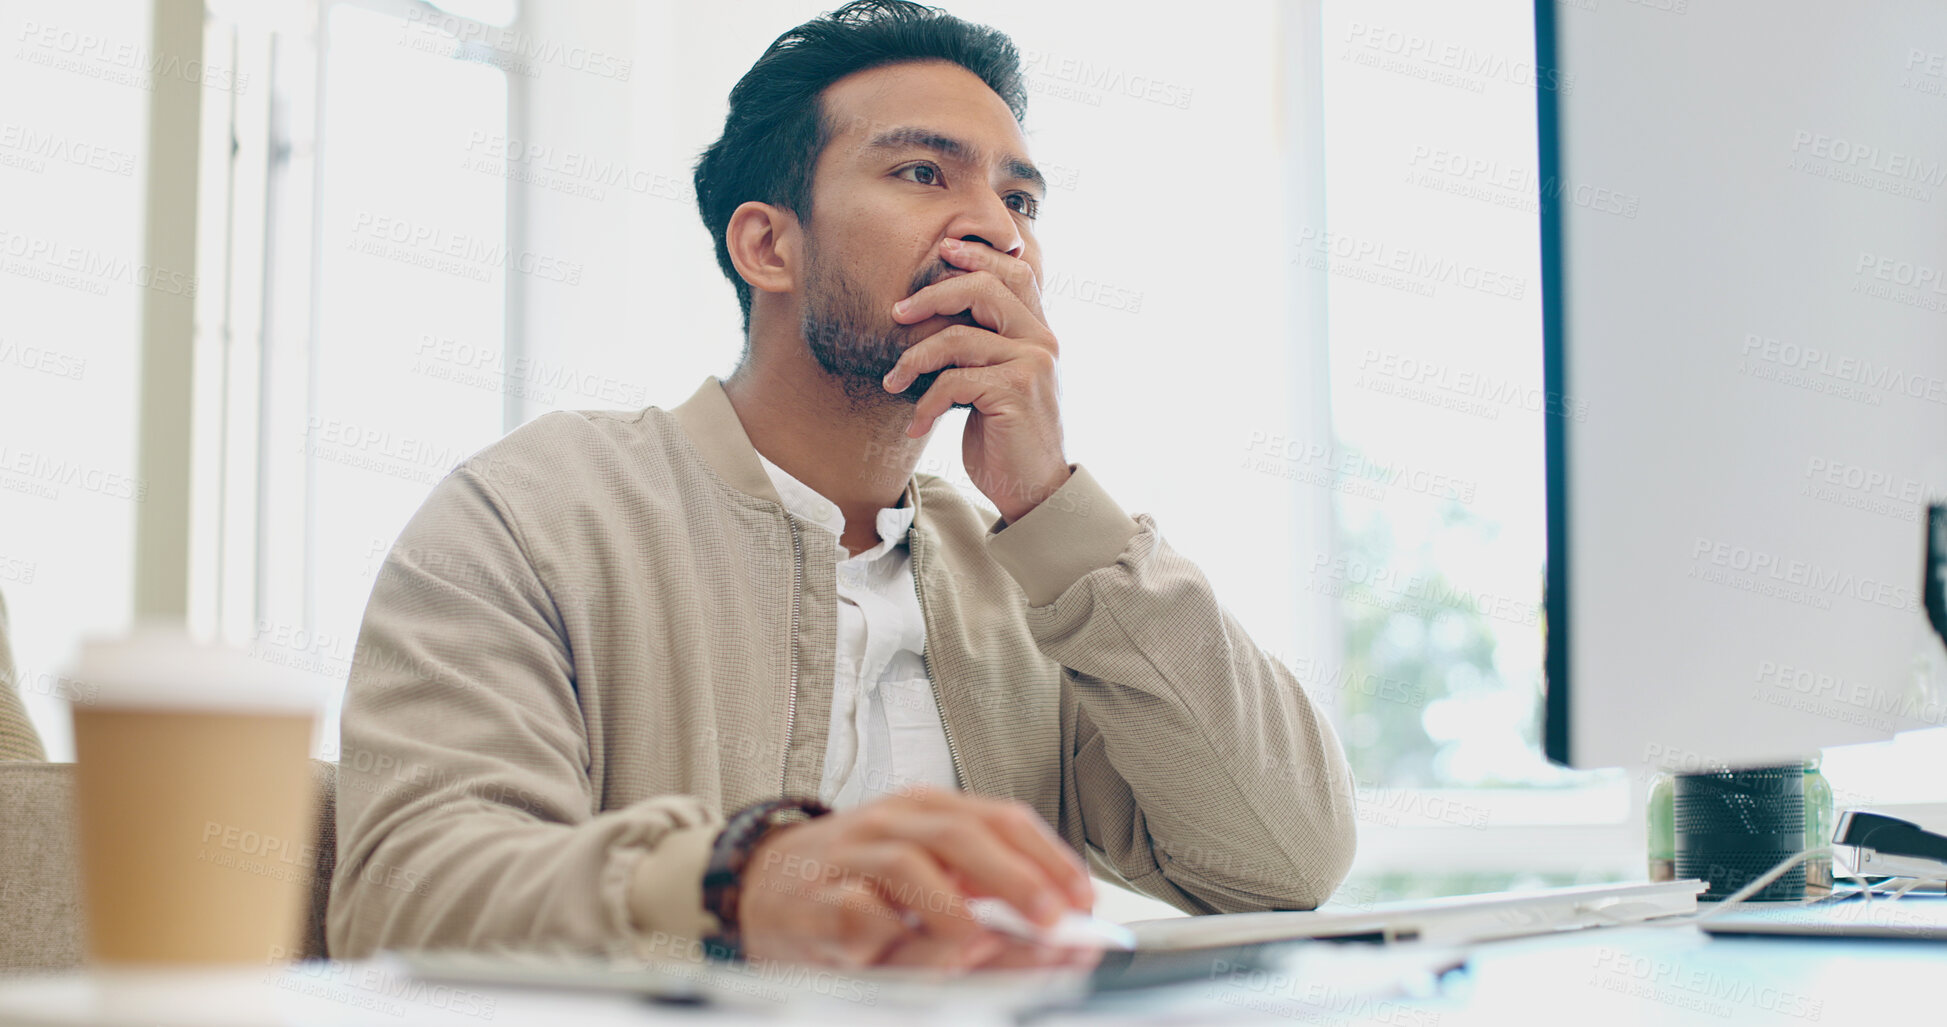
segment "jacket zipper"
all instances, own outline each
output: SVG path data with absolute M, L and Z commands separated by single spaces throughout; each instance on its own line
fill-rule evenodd
M 945 713 L 943 700 L 938 683 L 930 667 L 930 650 L 933 633 L 924 595 L 924 589 L 919 586 L 922 579 L 920 567 L 923 548 L 922 535 L 915 526 L 910 535 L 912 542 L 913 578 L 926 633 L 921 655 L 923 669 L 927 676 L 940 718 L 950 757 L 963 789 L 970 786 Z
M 779 796 L 788 796 L 788 757 L 794 726 L 797 703 L 798 679 L 798 662 L 796 653 L 799 633 L 803 559 L 802 544 L 797 524 L 787 512 L 785 516 L 790 531 L 794 558 L 790 621 L 787 708 L 784 745 L 781 763 Z

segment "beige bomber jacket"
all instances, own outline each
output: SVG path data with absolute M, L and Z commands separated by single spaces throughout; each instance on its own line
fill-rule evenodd
M 715 925 L 700 903 L 708 847 L 727 812 L 778 794 L 815 796 L 822 772 L 835 660 L 835 538 L 789 519 L 716 378 L 672 411 L 550 413 L 515 431 L 445 476 L 401 534 L 380 571 L 364 617 L 344 705 L 337 799 L 337 860 L 328 909 L 328 947 L 335 958 L 361 958 L 379 949 L 548 945 L 641 952 L 651 936 L 687 950 Z M 1347 872 L 1355 844 L 1352 778 L 1332 729 L 1287 668 L 1255 647 L 1195 566 L 1169 549 L 1147 516 L 1128 517 L 1079 465 L 1065 485 L 1005 530 L 946 481 L 916 474 L 903 496 L 916 510 L 910 554 L 926 628 L 925 660 L 963 787 L 1029 804 L 1103 876 L 1195 913 L 1314 908 Z

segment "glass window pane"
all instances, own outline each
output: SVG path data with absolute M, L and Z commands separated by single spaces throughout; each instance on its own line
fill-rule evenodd
M 1303 258 L 1328 264 L 1333 412 L 1351 486 L 1337 490 L 1341 557 L 1315 585 L 1340 596 L 1351 669 L 1382 686 L 1352 690 L 1338 714 L 1360 780 L 1392 786 L 1485 786 L 1571 783 L 1590 779 L 1549 765 L 1538 750 L 1543 647 L 1540 611 L 1544 533 L 1542 379 L 1532 11 L 1520 0 L 1457 7 L 1432 0 L 1324 1 L 1322 31 L 1327 222 L 1301 241 Z
M 142 308 L 146 291 L 197 288 L 193 268 L 150 267 L 144 241 L 149 93 L 146 73 L 129 72 L 92 56 L 151 45 L 151 11 L 145 3 L 76 4 L 36 0 L 7 6 L 10 43 L 0 58 L 0 586 L 10 617 L 18 689 L 52 760 L 72 760 L 69 702 L 84 692 L 63 674 L 82 639 L 126 630 L 133 609 L 135 519 L 151 484 L 140 478 L 138 447 Z M 101 50 L 76 51 L 85 38 Z
M 330 14 L 321 155 L 317 335 L 313 356 L 311 414 L 304 437 L 289 446 L 310 460 L 308 656 L 341 687 L 373 576 L 399 530 L 450 467 L 501 435 L 506 218 L 505 182 L 467 171 L 456 158 L 471 135 L 505 133 L 508 94 L 502 72 L 481 63 L 455 60 L 405 46 L 397 19 L 341 5 Z M 337 737 L 333 722 L 323 737 Z

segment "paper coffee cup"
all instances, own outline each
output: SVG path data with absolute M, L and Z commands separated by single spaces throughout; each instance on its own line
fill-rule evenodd
M 238 650 L 196 643 L 178 630 L 147 628 L 123 638 L 85 642 L 70 676 L 89 685 L 94 700 L 73 710 L 77 760 L 75 797 L 89 956 L 98 965 L 262 963 L 297 950 L 316 859 L 314 781 L 308 757 L 321 694 L 315 685 Z

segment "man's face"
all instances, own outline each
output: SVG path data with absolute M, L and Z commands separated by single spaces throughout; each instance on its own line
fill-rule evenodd
M 858 400 L 875 403 L 889 398 L 880 384 L 904 350 L 950 324 L 975 324 L 966 312 L 903 326 L 894 321 L 891 306 L 936 281 L 962 272 L 939 259 L 939 244 L 946 238 L 976 239 L 1028 263 L 1040 280 L 1041 257 L 1031 218 L 1046 190 L 1026 156 L 1025 140 L 1006 105 L 979 77 L 954 63 L 930 62 L 886 66 L 852 74 L 829 86 L 823 95 L 823 111 L 834 133 L 815 166 L 811 222 L 805 231 L 802 331 L 816 359 Z M 938 373 L 922 375 L 901 396 L 915 403 Z

